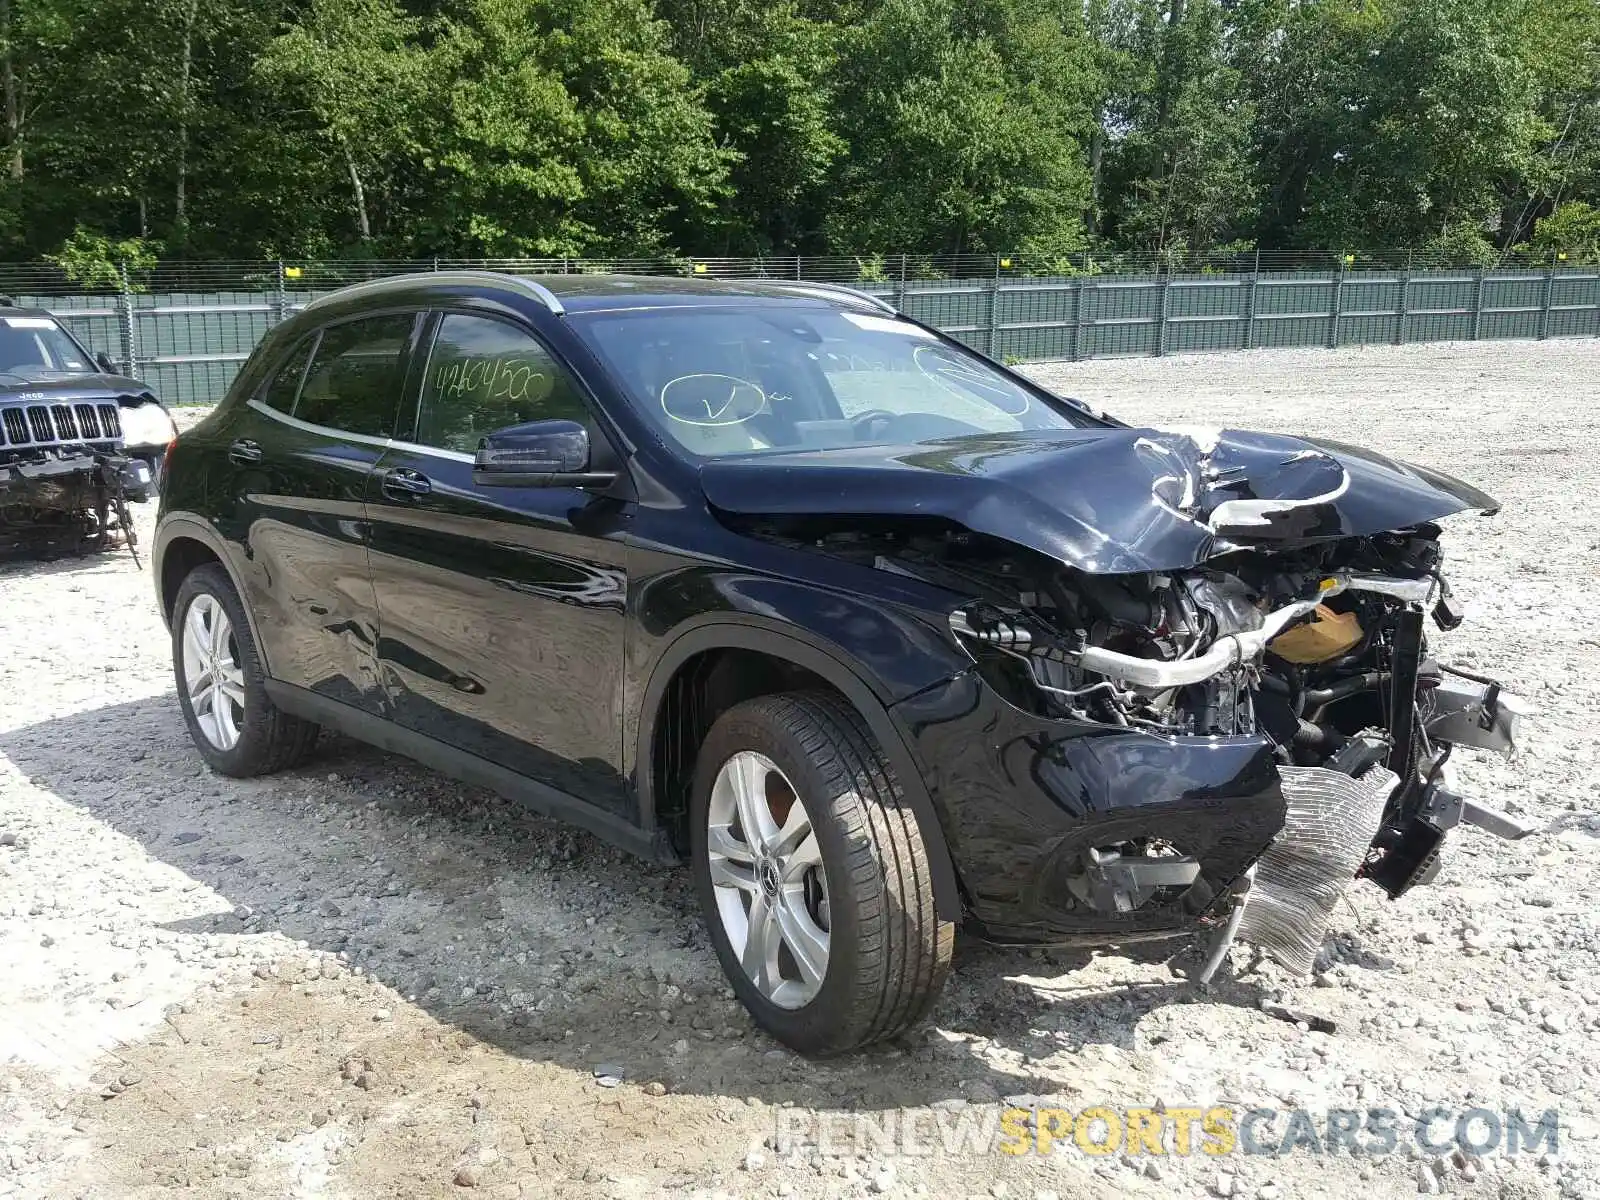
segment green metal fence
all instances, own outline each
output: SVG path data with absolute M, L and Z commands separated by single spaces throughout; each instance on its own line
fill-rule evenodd
M 966 256 L 957 262 L 899 256 L 883 259 L 710 260 L 703 262 L 545 260 L 471 263 L 171 264 L 139 280 L 122 273 L 118 285 L 87 293 L 58 278 L 17 277 L 0 267 L 0 285 L 11 282 L 15 303 L 52 310 L 91 346 L 146 380 L 171 404 L 215 402 L 264 332 L 317 296 L 364 277 L 454 265 L 525 272 L 596 273 L 622 271 L 846 282 L 891 300 L 904 313 L 942 329 L 989 356 L 1011 362 L 1207 352 L 1276 347 L 1334 347 L 1458 340 L 1600 336 L 1600 267 L 1551 265 L 1488 270 L 1331 269 L 1177 273 L 1028 275 L 1001 256 Z
M 907 314 L 944 329 L 992 357 L 1016 361 L 1208 352 L 1275 347 L 1334 347 L 1455 340 L 1600 336 L 1600 270 L 1556 267 L 1540 271 L 1306 272 L 1185 276 L 1103 276 L 1077 279 L 998 281 L 977 288 L 969 281 L 871 289 L 889 297 Z

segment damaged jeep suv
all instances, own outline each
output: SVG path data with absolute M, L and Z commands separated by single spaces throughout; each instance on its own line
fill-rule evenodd
M 152 467 L 139 454 L 157 448 L 134 445 L 136 434 L 154 421 L 164 423 L 168 441 L 174 431 L 163 407 L 137 382 L 112 374 L 109 362 L 95 358 L 46 311 L 16 308 L 0 297 L 0 557 L 73 553 L 104 547 L 118 528 L 131 549 L 135 537 L 125 502 L 146 500 L 153 489 Z
M 1339 895 L 1358 877 L 1396 896 L 1433 876 L 1446 833 L 1463 823 L 1518 837 L 1521 825 L 1452 791 L 1446 762 L 1455 746 L 1509 752 L 1524 705 L 1493 682 L 1434 660 L 1424 630 L 1460 621 L 1442 567 L 1437 520 L 1497 503 L 1450 476 L 1335 443 L 1226 430 L 1131 428 L 1060 398 L 862 294 L 820 285 L 602 277 L 527 278 L 465 272 L 380 280 L 320 299 L 266 337 L 215 412 L 173 448 L 155 548 L 160 607 L 170 623 L 179 702 L 200 754 L 219 772 L 245 776 L 296 764 L 329 726 L 561 816 L 660 862 L 689 859 L 715 953 L 759 1024 L 804 1053 L 833 1053 L 896 1033 L 928 1011 L 948 974 L 955 926 L 1003 943 L 1113 943 L 1184 935 L 1203 939 L 1201 977 L 1242 937 L 1298 969 L 1309 968 Z

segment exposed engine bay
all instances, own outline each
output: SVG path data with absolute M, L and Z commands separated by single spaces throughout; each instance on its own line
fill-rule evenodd
M 817 454 L 722 460 L 702 468 L 702 487 L 722 518 L 745 533 L 918 580 L 948 597 L 947 632 L 972 662 L 968 684 L 921 692 L 900 704 L 940 791 L 944 828 L 982 868 L 968 895 L 968 914 L 991 941 L 1113 941 L 1210 930 L 1206 979 L 1237 935 L 1298 971 L 1309 971 L 1335 906 L 1353 879 L 1366 878 L 1394 898 L 1435 876 L 1445 835 L 1461 823 L 1514 839 L 1530 828 L 1455 791 L 1449 760 L 1459 747 L 1511 754 L 1526 704 L 1492 681 L 1432 656 L 1427 625 L 1450 631 L 1464 619 L 1444 574 L 1438 520 L 1460 512 L 1496 513 L 1496 499 L 1449 474 L 1339 442 L 1229 429 L 1128 427 L 1108 420 L 1084 429 L 987 435 L 921 443 L 837 470 Z
M 1434 877 L 1444 836 L 1455 824 L 1472 823 L 1506 838 L 1531 832 L 1512 818 L 1464 799 L 1449 787 L 1448 760 L 1458 745 L 1510 754 L 1526 704 L 1491 681 L 1441 663 L 1430 656 L 1425 625 L 1451 630 L 1463 620 L 1442 570 L 1438 525 L 1426 523 L 1393 532 L 1284 546 L 1227 548 L 1198 567 L 1164 572 L 1093 574 L 1058 564 L 1029 549 L 940 522 L 911 520 L 828 529 L 815 522 L 767 525 L 767 536 L 805 536 L 815 548 L 975 596 L 949 619 L 987 684 L 1013 706 L 1058 722 L 1165 738 L 1215 738 L 1265 734 L 1274 746 L 1286 811 L 1282 833 L 1205 917 L 1217 933 L 1207 978 L 1234 935 L 1253 943 L 1296 971 L 1309 971 L 1335 905 L 1353 878 L 1366 878 L 1394 897 Z M 1170 902 L 1197 880 L 1201 864 L 1156 822 L 1143 834 L 1087 848 L 1066 885 L 1088 909 L 1119 915 Z

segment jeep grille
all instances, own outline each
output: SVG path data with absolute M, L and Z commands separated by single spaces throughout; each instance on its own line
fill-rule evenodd
M 5 408 L 0 411 L 0 446 L 27 448 L 51 446 L 66 443 L 116 441 L 122 436 L 117 404 L 112 403 L 79 403 Z
M 102 436 L 100 419 L 95 407 L 90 404 L 79 404 L 74 406 L 74 410 L 77 420 L 80 434 L 86 440 L 99 440 Z

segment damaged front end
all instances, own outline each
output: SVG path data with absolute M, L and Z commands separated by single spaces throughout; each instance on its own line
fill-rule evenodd
M 127 502 L 147 499 L 152 485 L 148 466 L 123 454 L 123 435 L 116 403 L 77 403 L 9 402 L 0 397 L 0 556 L 51 557 L 107 548 L 118 534 L 132 551 L 136 540 Z
M 1049 568 L 1025 582 L 1014 555 L 1001 571 L 1013 584 L 951 613 L 951 631 L 972 653 L 981 676 L 1012 705 L 1082 728 L 1146 733 L 1174 745 L 1192 739 L 1267 739 L 1284 801 L 1281 827 L 1244 872 L 1229 881 L 1205 918 L 1220 930 L 1203 976 L 1208 978 L 1235 934 L 1301 974 L 1310 970 L 1337 902 L 1353 879 L 1366 878 L 1394 897 L 1434 878 L 1444 837 L 1458 824 L 1471 824 L 1504 838 L 1519 838 L 1531 829 L 1505 814 L 1459 795 L 1451 786 L 1446 764 L 1457 746 L 1511 754 L 1527 704 L 1490 680 L 1437 661 L 1430 655 L 1424 625 L 1453 629 L 1461 620 L 1441 568 L 1437 525 L 1427 523 L 1382 534 L 1284 546 L 1233 546 L 1191 570 L 1106 576 Z M 1081 849 L 1081 872 L 1068 882 L 1093 908 L 1128 914 L 1204 877 L 1207 863 L 1176 834 L 1168 813 L 1152 811 L 1146 824 Z
M 1453 478 L 1349 447 L 1253 433 L 1117 429 L 1034 437 L 971 439 L 921 447 L 828 478 L 829 513 L 800 486 L 756 499 L 742 465 L 707 471 L 707 497 L 741 530 L 920 580 L 968 598 L 947 613 L 950 636 L 971 655 L 972 670 L 894 706 L 925 768 L 976 926 L 990 939 L 1011 942 L 1112 942 L 1214 930 L 1212 970 L 1235 932 L 1298 971 L 1309 970 L 1337 901 L 1354 878 L 1366 878 L 1395 898 L 1435 875 L 1443 838 L 1459 823 L 1518 838 L 1527 827 L 1452 790 L 1446 763 L 1457 746 L 1511 753 L 1527 705 L 1492 682 L 1434 659 L 1425 626 L 1450 630 L 1462 621 L 1442 568 L 1437 520 L 1460 510 L 1496 511 L 1493 499 Z M 789 458 L 796 480 L 821 464 Z

